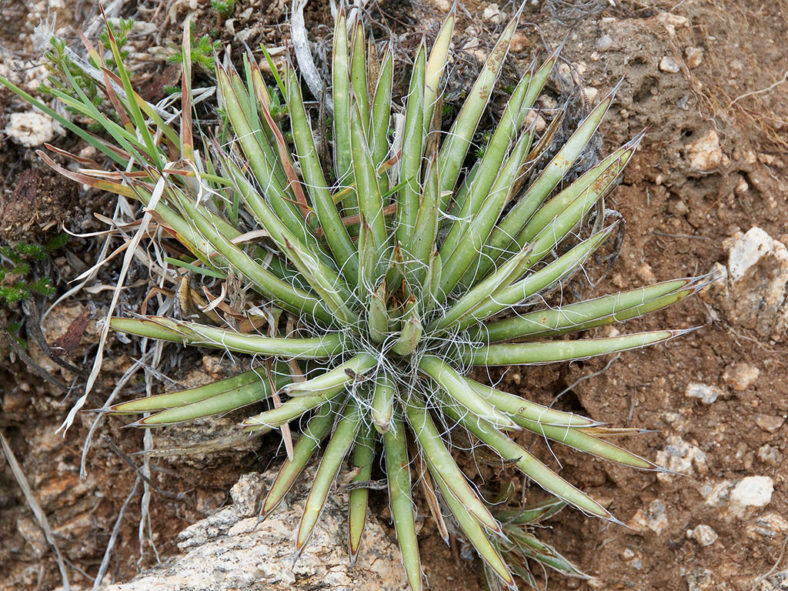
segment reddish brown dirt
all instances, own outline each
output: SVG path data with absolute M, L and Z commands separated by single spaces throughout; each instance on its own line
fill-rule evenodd
M 668 278 L 700 274 L 726 259 L 724 239 L 758 225 L 776 239 L 788 235 L 786 160 L 787 84 L 776 84 L 788 69 L 785 3 L 768 2 L 757 8 L 741 0 L 692 0 L 678 3 L 617 0 L 615 8 L 601 1 L 602 11 L 550 10 L 551 2 L 526 9 L 514 58 L 522 68 L 536 51 L 566 39 L 565 56 L 585 85 L 598 88 L 600 97 L 623 77 L 624 83 L 603 130 L 605 152 L 648 127 L 647 138 L 609 204 L 626 218 L 626 237 L 616 267 L 593 288 L 582 282 L 574 287 L 587 297 Z M 706 467 L 689 476 L 666 479 L 589 459 L 554 446 L 565 477 L 604 502 L 629 528 L 591 519 L 566 509 L 540 534 L 598 580 L 591 583 L 551 576 L 548 588 L 710 591 L 714 589 L 750 590 L 757 576 L 784 568 L 781 551 L 788 532 L 754 527 L 755 519 L 733 520 L 704 500 L 702 486 L 752 475 L 771 476 L 776 490 L 765 512 L 788 516 L 784 425 L 768 431 L 761 418 L 788 415 L 786 347 L 739 325 L 699 297 L 632 324 L 631 329 L 703 327 L 663 346 L 625 354 L 602 374 L 574 383 L 603 369 L 608 359 L 506 372 L 504 384 L 543 404 L 572 385 L 558 404 L 616 426 L 642 427 L 653 431 L 624 441 L 630 449 L 652 460 L 675 435 L 706 454 Z M 89 584 L 79 571 L 95 574 L 111 530 L 135 477 L 113 445 L 129 454 L 142 448 L 141 434 L 113 419 L 96 435 L 88 461 L 88 480 L 79 480 L 80 454 L 93 415 L 84 412 L 64 438 L 54 432 L 74 400 L 6 355 L 0 364 L 1 426 L 55 530 L 61 550 L 71 565 L 72 582 Z M 277 441 L 265 440 L 255 451 L 223 452 L 199 460 L 156 460 L 152 479 L 161 490 L 184 497 L 153 493 L 150 527 L 160 555 L 174 552 L 174 534 L 227 500 L 226 492 L 243 471 L 267 469 Z M 112 202 L 82 195 L 75 210 L 72 189 L 41 188 L 45 178 L 29 151 L 7 141 L 0 148 L 1 212 L 32 196 L 29 221 L 13 228 L 39 238 L 54 219 L 78 230 L 98 229 L 90 219 L 93 211 L 108 212 Z M 50 589 L 60 583 L 56 564 L 2 455 L 0 459 L 0 589 Z M 477 563 L 463 560 L 460 546 L 446 548 L 427 519 L 422 530 L 422 552 L 431 589 L 475 589 L 480 585 Z M 138 548 L 139 501 L 129 504 L 109 572 L 114 580 L 124 580 L 155 561 L 151 547 Z M 375 3 L 376 18 L 398 34 L 417 40 L 442 10 L 397 0 Z M 274 2 L 258 25 L 242 15 L 248 2 L 237 2 L 235 30 L 256 26 L 249 43 L 280 43 L 287 35 Z M 689 165 L 689 146 L 714 129 L 725 158 L 711 170 L 697 173 Z M 99 406 L 131 361 L 117 342 L 110 347 L 108 363 L 87 407 Z M 495 25 L 481 18 L 488 2 L 467 2 L 458 35 L 481 37 L 483 49 Z M 18 37 L 25 5 L 15 2 L 0 20 L 0 48 L 24 52 Z M 71 255 L 56 261 L 63 278 L 74 276 L 95 260 L 95 247 L 72 246 Z M 742 362 L 759 368 L 761 376 L 744 391 L 735 391 L 725 373 Z M 88 302 L 82 295 L 45 334 L 50 342 L 63 335 Z M 97 329 L 91 324 L 69 360 L 82 368 L 90 365 Z M 683 394 L 691 381 L 719 387 L 725 395 L 709 406 Z M 705 548 L 685 534 L 700 523 L 711 526 L 720 538 Z M 664 504 L 667 523 L 656 531 L 637 519 L 653 510 L 656 500 Z M 200 358 L 192 354 L 162 369 L 184 380 L 187 367 L 200 367 Z M 73 377 L 38 352 L 36 362 L 69 385 Z M 511 479 L 512 473 L 482 468 L 490 489 Z M 308 27 L 325 36 L 326 10 L 308 13 Z M 22 107 L 6 93 L 0 93 L 0 120 Z M 227 23 L 213 17 L 199 26 L 228 37 Z M 680 66 L 676 73 L 660 71 L 659 62 L 668 55 Z M 21 319 L 21 309 L 0 310 L 3 324 Z M 686 48 L 702 49 L 702 62 L 693 68 Z M 139 288 L 123 297 L 134 308 L 144 295 Z M 154 80 L 167 72 L 161 63 L 145 75 Z M 150 9 L 144 16 L 165 25 L 163 14 Z M 552 454 L 537 440 L 533 446 L 548 461 Z M 164 27 L 162 44 L 181 33 Z M 602 265 L 590 266 L 591 278 L 603 276 Z M 611 43 L 603 52 L 596 45 L 607 34 Z M 93 298 L 99 309 L 108 302 L 104 294 Z M 209 373 L 216 363 L 203 362 Z M 770 445 L 774 453 L 758 453 Z

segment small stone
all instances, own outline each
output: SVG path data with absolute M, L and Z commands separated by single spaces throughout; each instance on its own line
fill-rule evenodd
M 264 480 L 262 475 L 258 473 L 249 473 L 241 476 L 238 482 L 231 488 L 230 493 L 236 513 L 241 517 L 250 517 L 255 514 L 255 506 L 258 499 L 262 493 L 264 488 Z
M 54 139 L 56 131 L 59 127 L 53 119 L 47 115 L 33 111 L 28 111 L 19 113 L 12 113 L 9 118 L 9 122 L 5 129 L 6 135 L 14 141 L 26 147 L 34 147 L 45 143 L 50 142 Z
M 664 450 L 657 451 L 656 462 L 671 471 L 686 475 L 691 475 L 695 472 L 702 475 L 708 472 L 707 458 L 705 453 L 697 447 L 686 442 L 681 437 L 672 435 L 667 438 L 667 444 Z M 678 476 L 664 472 L 659 472 L 656 477 L 663 482 L 671 482 Z
M 735 391 L 743 391 L 748 389 L 758 378 L 760 374 L 760 370 L 756 367 L 745 363 L 739 363 L 728 367 L 723 374 L 723 380 L 731 386 Z
M 702 172 L 708 172 L 718 167 L 723 162 L 723 154 L 719 142 L 719 137 L 714 129 L 709 129 L 708 132 L 695 142 L 689 146 L 688 153 L 689 166 L 694 170 Z
M 668 526 L 668 518 L 665 503 L 660 499 L 656 499 L 649 504 L 647 522 L 647 527 L 657 534 L 661 534 Z
M 663 56 L 660 61 L 659 66 L 660 71 L 667 73 L 676 73 L 680 72 L 680 65 L 673 57 L 669 56 Z
M 768 465 L 777 466 L 781 463 L 782 455 L 778 448 L 769 444 L 765 444 L 758 449 L 757 456 L 759 460 Z
M 534 110 L 529 110 L 526 116 L 524 124 L 526 128 L 530 127 L 533 123 L 534 129 L 538 134 L 544 131 L 546 127 L 546 123 L 543 117 Z
M 601 51 L 606 51 L 610 49 L 612 45 L 613 41 L 610 35 L 605 34 L 596 41 L 595 46 L 596 50 Z
M 704 524 L 701 524 L 692 529 L 686 531 L 687 538 L 693 539 L 702 546 L 710 546 L 718 539 L 718 535 L 712 527 Z
M 696 47 L 687 47 L 685 50 L 685 61 L 689 69 L 693 69 L 701 65 L 703 58 L 703 49 Z
M 652 284 L 656 282 L 656 277 L 651 266 L 647 263 L 643 262 L 637 269 L 637 274 L 645 283 Z
M 582 92 L 584 96 L 587 101 L 593 103 L 599 93 L 598 89 L 589 86 L 584 88 Z
M 749 268 L 757 264 L 760 259 L 769 254 L 774 250 L 773 239 L 765 231 L 758 227 L 753 227 L 743 235 L 738 234 L 734 237 L 733 242 L 730 248 L 728 266 L 731 279 L 735 282 L 742 278 Z
M 484 10 L 482 15 L 484 20 L 486 20 L 496 24 L 500 24 L 504 20 L 505 16 L 501 12 L 497 4 L 494 3 L 487 6 Z
M 771 538 L 776 538 L 788 530 L 788 521 L 783 517 L 776 513 L 769 513 L 755 519 L 748 527 L 748 534 L 752 537 L 755 535 Z
M 713 507 L 722 507 L 727 505 L 730 497 L 730 492 L 733 487 L 733 483 L 727 480 L 723 480 L 715 484 L 705 483 L 701 486 L 699 491 L 706 504 Z
M 747 192 L 749 188 L 749 185 L 745 179 L 741 178 L 740 180 L 734 188 L 734 195 L 741 196 Z
M 734 516 L 739 517 L 743 517 L 753 509 L 763 508 L 770 503 L 774 488 L 774 484 L 772 478 L 765 476 L 750 476 L 742 479 L 732 489 L 730 495 L 730 508 Z
M 764 414 L 758 414 L 755 418 L 755 422 L 762 430 L 772 433 L 778 431 L 785 421 L 784 417 Z
M 700 383 L 690 383 L 685 390 L 685 396 L 699 399 L 705 404 L 713 404 L 719 397 L 724 396 L 724 392 L 717 387 Z

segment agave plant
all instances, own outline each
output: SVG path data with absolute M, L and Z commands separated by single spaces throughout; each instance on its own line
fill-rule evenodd
M 133 424 L 146 429 L 224 413 L 255 403 L 266 405 L 239 426 L 247 432 L 281 430 L 289 444 L 289 425 L 301 431 L 261 505 L 262 518 L 274 511 L 313 456 L 321 458 L 296 535 L 296 553 L 305 548 L 340 471 L 350 472 L 348 547 L 353 561 L 361 545 L 376 457 L 382 457 L 392 515 L 408 580 L 413 591 L 423 588 L 415 524 L 414 488 L 417 483 L 445 536 L 444 514 L 450 516 L 503 586 L 516 584 L 504 556 L 514 557 L 517 572 L 526 577 L 529 558 L 570 574 L 582 574 L 521 527 L 530 519 L 553 513 L 556 501 L 513 517 L 494 513 L 454 460 L 450 432 L 461 428 L 558 500 L 593 516 L 614 519 L 602 505 L 564 479 L 521 445 L 521 429 L 601 458 L 641 469 L 655 469 L 656 465 L 606 440 L 619 432 L 588 418 L 550 408 L 469 378 L 472 368 L 553 363 L 629 350 L 667 341 L 683 331 L 665 330 L 605 337 L 587 335 L 589 329 L 634 318 L 681 300 L 698 288 L 698 279 L 680 279 L 557 307 L 546 307 L 544 295 L 577 272 L 616 230 L 596 205 L 613 188 L 642 137 L 636 137 L 569 182 L 564 182 L 612 103 L 614 91 L 600 101 L 550 159 L 558 119 L 539 137 L 526 119 L 557 61 L 557 52 L 524 74 L 512 91 L 482 156 L 470 149 L 507 54 L 518 17 L 505 27 L 448 131 L 442 129 L 441 87 L 456 17 L 448 15 L 429 53 L 423 43 L 415 54 L 402 110 L 392 98 L 394 59 L 390 49 L 380 58 L 358 23 L 350 31 L 342 11 L 335 22 L 330 97 L 321 97 L 333 115 L 331 125 L 312 125 L 294 65 L 276 66 L 263 47 L 265 69 L 247 54 L 241 72 L 217 60 L 214 73 L 224 126 L 214 133 L 203 127 L 195 143 L 188 24 L 184 36 L 180 127 L 135 93 L 110 29 L 108 38 L 116 69 L 88 44 L 89 63 L 73 59 L 60 71 L 73 91 L 52 91 L 70 110 L 102 127 L 101 139 L 4 80 L 4 84 L 44 109 L 118 165 L 114 173 L 78 156 L 79 172 L 64 168 L 42 152 L 40 157 L 65 176 L 142 203 L 163 253 L 154 270 L 181 288 L 180 316 L 113 317 L 114 331 L 252 356 L 251 370 L 206 386 L 116 404 L 114 413 L 149 413 Z M 72 73 L 76 67 L 101 90 L 113 108 L 102 110 L 89 99 Z M 577 228 L 593 218 L 595 228 L 580 240 Z M 329 163 L 321 147 L 329 143 L 334 154 Z M 572 341 L 567 333 L 585 333 Z

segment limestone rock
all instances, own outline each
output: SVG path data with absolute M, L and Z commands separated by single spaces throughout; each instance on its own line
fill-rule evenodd
M 289 497 L 293 505 L 282 506 L 259 525 L 254 511 L 256 498 L 272 484 L 275 473 L 247 474 L 233 487 L 231 494 L 234 504 L 189 527 L 178 536 L 181 554 L 128 583 L 110 585 L 102 588 L 106 591 L 228 591 L 238 589 L 253 591 L 284 591 L 322 588 L 391 591 L 405 591 L 407 585 L 396 542 L 373 515 L 368 518 L 360 551 L 355 566 L 350 567 L 346 547 L 347 525 L 347 493 L 340 487 L 331 493 L 311 540 L 294 565 L 294 535 L 301 517 L 308 484 L 314 475 L 313 471 L 302 476 Z
M 707 133 L 689 146 L 687 156 L 691 170 L 702 172 L 708 172 L 717 168 L 723 161 L 723 154 L 719 142 L 719 137 L 714 129 L 709 129 Z

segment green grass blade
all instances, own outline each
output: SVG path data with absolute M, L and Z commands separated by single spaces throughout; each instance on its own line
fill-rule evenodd
M 8 79 L 0 75 L 0 83 L 22 99 L 55 120 L 66 129 L 73 133 L 85 141 L 90 145 L 117 163 L 120 167 L 125 168 L 127 164 L 127 160 L 123 158 L 115 151 L 107 147 L 103 142 L 99 141 L 96 137 L 82 129 L 67 119 L 8 80 Z
M 406 409 L 409 423 L 419 443 L 420 448 L 425 458 L 434 469 L 434 475 L 438 480 L 442 480 L 468 512 L 483 525 L 494 532 L 501 533 L 500 526 L 473 489 L 444 444 L 444 439 L 433 421 L 427 408 L 415 393 L 412 393 Z
M 681 330 L 665 330 L 659 331 L 645 332 L 616 337 L 577 340 L 571 341 L 551 341 L 509 344 L 496 344 L 473 349 L 464 349 L 461 355 L 462 360 L 473 365 L 495 366 L 500 365 L 520 365 L 550 363 L 572 360 L 636 349 L 666 341 L 686 332 Z
M 263 501 L 260 514 L 261 520 L 270 515 L 283 499 L 305 467 L 311 457 L 322 441 L 329 432 L 336 416 L 336 408 L 332 408 L 327 404 L 322 407 L 310 420 L 298 441 L 293 447 L 293 460 L 285 460 Z
M 300 521 L 296 536 L 296 553 L 300 554 L 308 542 L 324 506 L 330 489 L 335 480 L 339 469 L 354 441 L 361 421 L 358 405 L 355 400 L 351 397 L 329 440 L 319 466 L 306 501 L 304 512 Z
M 335 333 L 313 338 L 275 338 L 254 334 L 243 334 L 234 331 L 186 321 L 177 321 L 163 317 L 148 317 L 144 319 L 120 318 L 111 319 L 111 328 L 119 332 L 185 344 L 222 349 L 234 352 L 275 356 L 286 358 L 311 359 L 328 358 L 343 351 L 345 346 L 341 335 Z
M 352 488 L 349 494 L 349 512 L 348 545 L 351 564 L 355 563 L 360 547 L 361 540 L 366 520 L 368 505 L 369 489 L 359 485 L 371 481 L 373 463 L 375 455 L 376 434 L 370 423 L 362 421 L 354 446 L 352 465 L 356 473 L 351 482 Z
M 394 416 L 390 429 L 383 434 L 385 460 L 388 483 L 390 506 L 404 567 L 411 591 L 422 591 L 421 566 L 415 524 L 414 509 L 411 493 L 411 479 L 405 427 L 400 418 Z

